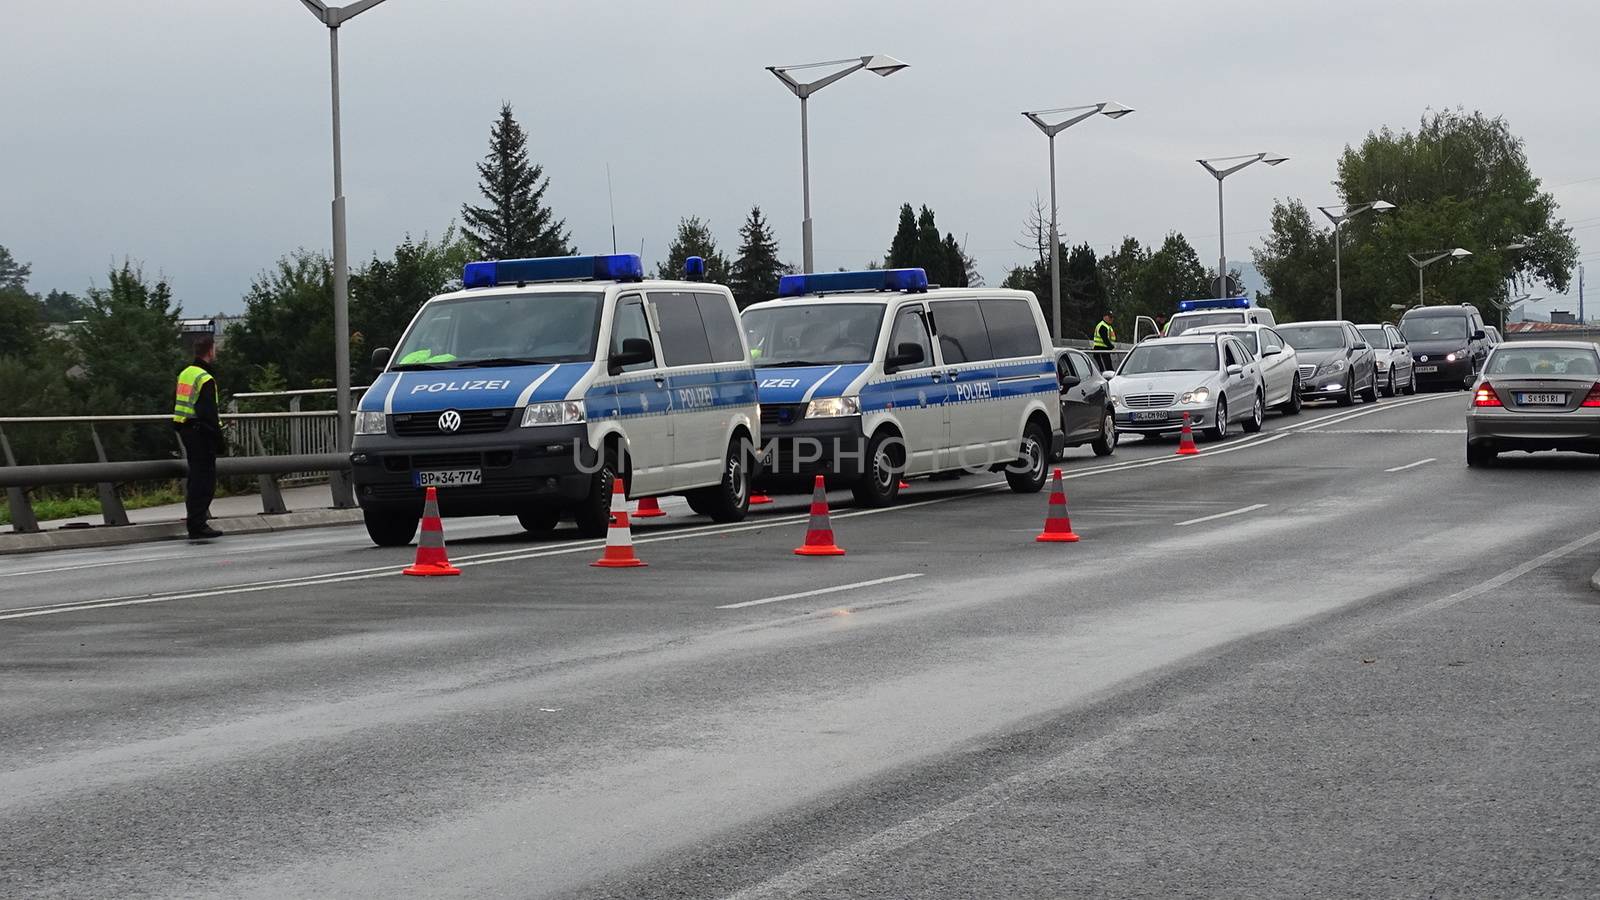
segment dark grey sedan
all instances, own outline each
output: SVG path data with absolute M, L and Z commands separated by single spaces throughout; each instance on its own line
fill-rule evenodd
M 1118 434 L 1109 393 L 1109 383 L 1085 353 L 1073 349 L 1057 348 L 1055 352 L 1060 388 L 1061 421 L 1065 448 L 1091 444 L 1096 455 L 1107 456 L 1114 452 L 1118 442 Z
M 1594 344 L 1581 342 L 1532 341 L 1502 343 L 1489 355 L 1467 411 L 1467 461 L 1470 466 L 1491 466 L 1500 452 L 1554 450 L 1600 453 L 1600 354 Z

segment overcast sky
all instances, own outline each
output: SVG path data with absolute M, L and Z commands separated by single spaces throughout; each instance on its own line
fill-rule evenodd
M 1015 244 L 1033 198 L 1048 191 L 1045 140 L 1019 111 L 1113 99 L 1138 109 L 1131 117 L 1085 121 L 1058 138 L 1063 236 L 1106 250 L 1128 233 L 1148 243 L 1181 229 L 1208 261 L 1217 257 L 1215 183 L 1193 160 L 1269 149 L 1292 157 L 1279 168 L 1257 166 L 1227 180 L 1228 258 L 1244 259 L 1261 237 L 1275 196 L 1330 204 L 1334 162 L 1341 149 L 1382 124 L 1412 128 L 1425 109 L 1460 105 L 1508 117 L 1538 174 L 1557 197 L 1594 275 L 1600 255 L 1600 130 L 1592 95 L 1600 80 L 1600 5 L 1589 0 L 1345 2 L 911 2 L 904 0 L 573 2 L 566 0 L 391 0 L 341 29 L 346 189 L 352 262 L 390 251 L 405 233 L 438 235 L 476 195 L 476 172 L 498 104 L 510 101 L 552 183 L 547 197 L 583 252 L 611 250 L 605 164 L 611 164 L 620 245 L 658 260 L 682 215 L 706 217 L 727 252 L 752 202 L 771 215 L 785 259 L 800 261 L 799 102 L 762 67 L 876 53 L 898 56 L 911 67 L 884 80 L 861 71 L 815 95 L 811 105 L 813 200 L 818 268 L 856 267 L 885 253 L 901 202 L 931 205 L 941 227 L 964 240 L 991 284 L 1028 255 Z M 189 312 L 237 311 L 252 278 L 288 250 L 331 246 L 327 33 L 296 0 L 6 0 L 0 49 L 0 243 L 33 265 L 33 289 L 82 291 L 125 255 L 168 277 Z

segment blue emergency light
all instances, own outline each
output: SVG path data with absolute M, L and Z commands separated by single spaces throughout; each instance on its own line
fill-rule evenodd
M 481 261 L 465 264 L 462 284 L 466 288 L 490 287 L 511 284 L 586 280 L 641 281 L 645 275 L 639 256 L 634 254 L 574 256 Z
M 706 263 L 704 258 L 699 256 L 690 256 L 685 259 L 683 269 L 686 280 L 693 281 L 702 281 L 706 273 Z
M 1187 300 L 1180 301 L 1178 305 L 1179 311 L 1183 312 L 1207 309 L 1224 309 L 1249 308 L 1251 303 L 1248 297 L 1236 297 L 1232 298 L 1218 298 Z
M 882 291 L 927 292 L 929 285 L 925 271 L 920 268 L 907 268 L 825 273 L 787 275 L 780 278 L 778 297 L 791 297 L 832 292 L 869 292 Z

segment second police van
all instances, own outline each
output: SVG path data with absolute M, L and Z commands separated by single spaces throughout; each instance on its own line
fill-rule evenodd
M 1044 318 L 1032 293 L 1011 290 L 930 288 L 921 268 L 786 276 L 780 281 L 779 298 L 747 307 L 742 318 L 757 374 L 764 442 L 760 486 L 797 486 L 817 474 L 848 482 L 858 502 L 872 507 L 894 503 L 902 476 L 1003 469 L 1014 491 L 1036 492 L 1044 485 L 1047 463 L 1060 445 L 1059 381 Z
M 359 403 L 352 456 L 354 484 L 369 535 L 379 546 L 405 545 L 415 533 L 426 487 L 437 486 L 442 515 L 515 515 L 527 530 L 547 531 L 569 514 L 586 537 L 603 535 L 608 525 L 613 479 L 621 476 L 631 497 L 684 494 L 692 508 L 719 521 L 738 521 L 747 513 L 753 454 L 760 432 L 754 373 L 729 289 L 695 281 L 645 281 L 639 257 L 626 254 L 475 262 L 465 267 L 462 290 L 433 297 L 418 312 L 395 351 L 376 350 L 374 363 L 387 366 Z M 703 273 L 703 260 L 690 258 L 691 276 Z

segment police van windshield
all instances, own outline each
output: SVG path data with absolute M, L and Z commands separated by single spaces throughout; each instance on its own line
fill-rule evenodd
M 1205 326 L 1239 324 L 1245 322 L 1245 314 L 1238 312 L 1207 313 L 1187 314 L 1174 318 L 1168 325 L 1167 336 L 1177 336 L 1188 330 Z
M 429 369 L 593 361 L 595 354 L 603 291 L 586 291 L 565 293 L 531 293 L 462 298 L 428 303 L 394 355 L 392 370 Z
M 1322 326 L 1282 326 L 1277 329 L 1281 337 L 1291 346 L 1298 350 L 1318 350 L 1339 349 L 1345 347 L 1345 335 L 1342 327 L 1334 325 Z
M 841 304 L 783 304 L 745 311 L 742 317 L 755 367 L 827 365 L 869 362 L 873 359 L 885 306 L 881 303 Z
M 1408 341 L 1417 342 L 1448 340 L 1465 341 L 1468 335 L 1466 317 L 1458 315 L 1437 315 L 1433 316 L 1415 316 L 1405 317 L 1401 323 L 1401 331 Z
M 1140 344 L 1128 356 L 1118 374 L 1127 376 L 1182 371 L 1216 371 L 1218 367 L 1216 344 L 1207 343 Z

